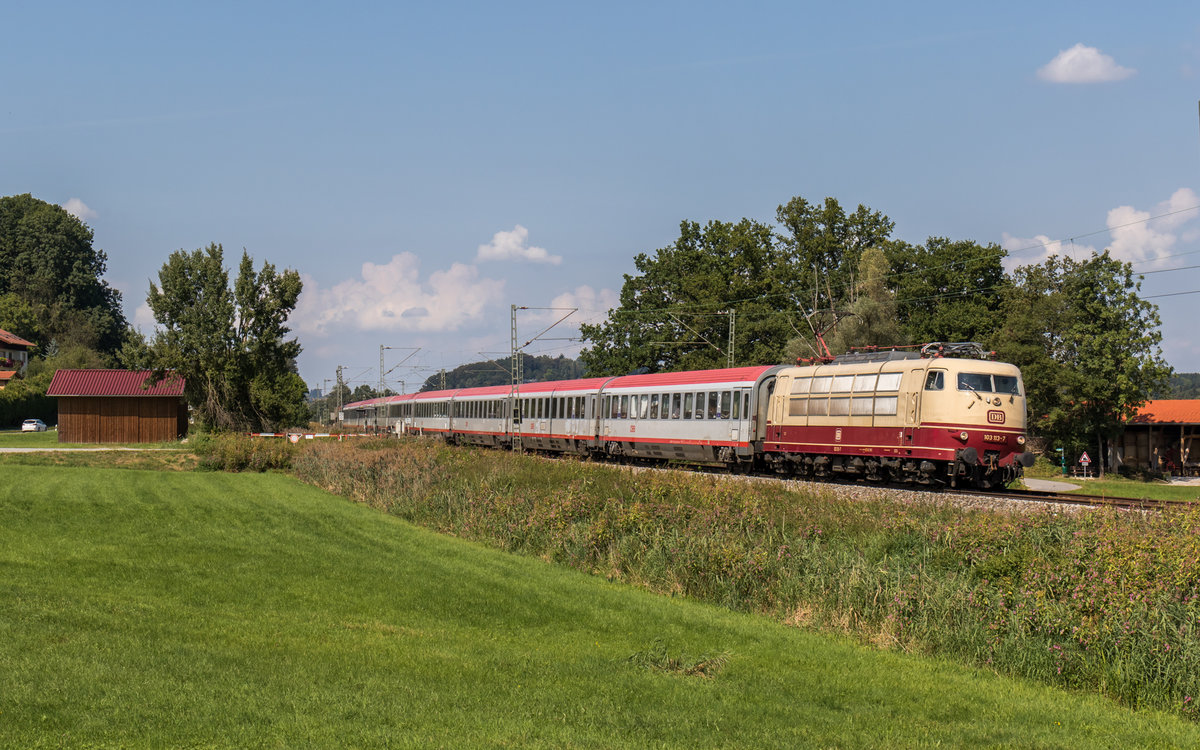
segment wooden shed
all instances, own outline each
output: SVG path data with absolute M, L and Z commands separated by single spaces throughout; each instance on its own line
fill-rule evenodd
M 1125 464 L 1136 468 L 1176 475 L 1200 475 L 1200 461 L 1195 448 L 1200 446 L 1200 399 L 1175 400 L 1160 400 L 1149 400 L 1129 422 L 1117 447 L 1120 452 L 1119 459 Z
M 148 371 L 116 370 L 72 370 L 57 370 L 46 394 L 58 398 L 58 441 L 64 443 L 138 443 L 171 441 L 186 435 L 188 422 L 186 404 L 183 398 L 184 379 L 170 375 L 159 381 L 147 384 L 152 373 Z

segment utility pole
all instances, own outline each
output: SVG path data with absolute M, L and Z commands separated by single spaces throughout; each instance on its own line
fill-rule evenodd
M 521 352 L 518 343 L 516 314 L 519 307 L 514 304 L 511 308 L 511 341 L 510 352 L 511 360 L 510 397 L 511 401 L 512 417 L 513 450 L 521 451 L 521 410 L 519 398 L 519 387 L 522 381 Z
M 385 376 L 399 368 L 421 350 L 421 347 L 397 347 L 380 345 L 379 383 L 378 384 L 379 395 L 382 397 L 386 388 Z M 384 354 L 384 350 L 410 350 L 409 354 L 393 367 L 385 371 Z
M 336 372 L 336 384 L 338 408 L 334 420 L 335 422 L 342 411 L 343 403 L 342 401 L 344 389 L 343 376 L 343 366 L 338 364 Z
M 735 358 L 734 348 L 735 344 L 735 310 L 731 308 L 726 311 L 729 317 L 729 329 L 727 351 L 727 367 L 734 368 Z

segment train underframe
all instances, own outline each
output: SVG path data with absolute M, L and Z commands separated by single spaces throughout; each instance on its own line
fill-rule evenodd
M 935 488 L 974 488 L 987 489 L 1007 486 L 1023 476 L 1023 468 L 1033 464 L 1033 454 L 1018 454 L 1002 465 L 998 452 L 986 452 L 982 458 L 973 447 L 956 451 L 954 459 L 944 460 L 864 455 L 789 453 L 765 453 L 761 455 L 768 469 L 779 475 L 805 479 L 861 480 L 882 484 L 907 484 Z

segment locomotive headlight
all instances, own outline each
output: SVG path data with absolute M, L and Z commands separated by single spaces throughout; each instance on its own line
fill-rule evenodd
M 959 435 L 959 439 L 965 443 L 968 439 L 968 432 L 966 431 L 961 431 Z
M 1024 445 L 1026 441 L 1026 440 L 1025 436 L 1021 435 L 1017 436 L 1016 441 L 1018 445 Z

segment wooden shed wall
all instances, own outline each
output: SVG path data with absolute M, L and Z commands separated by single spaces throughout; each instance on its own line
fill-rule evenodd
M 180 399 L 165 397 L 67 397 L 58 397 L 58 430 L 59 442 L 82 443 L 136 443 L 169 441 L 177 439 L 186 433 L 186 408 Z

